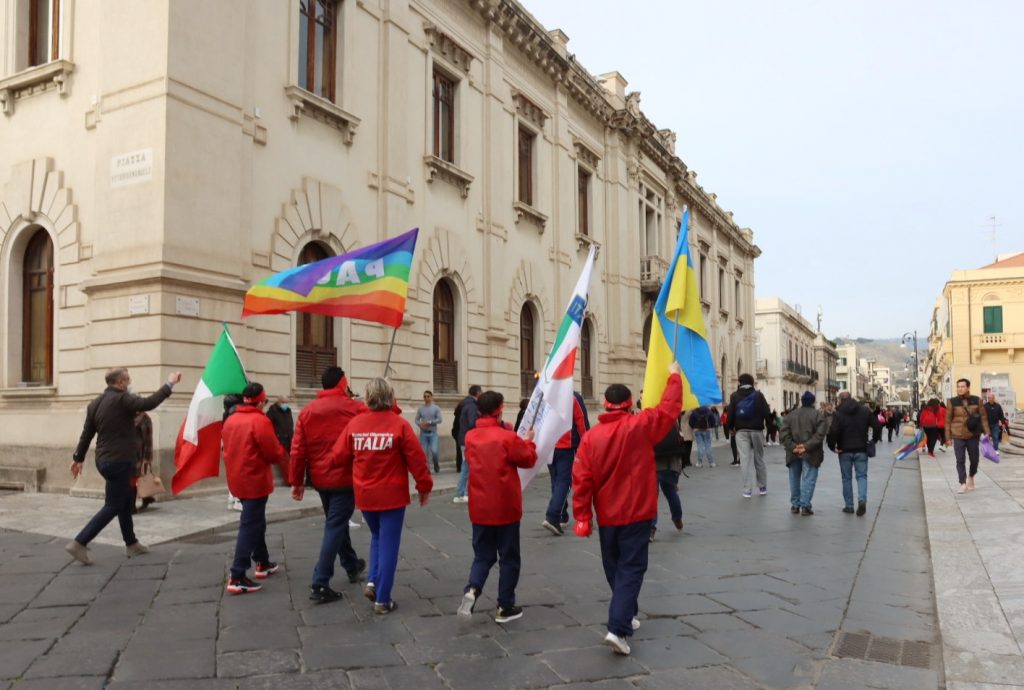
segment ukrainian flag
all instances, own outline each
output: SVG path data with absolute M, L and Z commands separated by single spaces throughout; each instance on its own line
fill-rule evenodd
M 706 334 L 698 287 L 698 280 L 691 260 L 688 241 L 689 210 L 683 216 L 676 250 L 654 307 L 642 399 L 643 408 L 657 407 L 666 384 L 669 365 L 674 358 L 682 368 L 683 388 L 683 409 L 689 410 L 697 407 L 721 403 L 722 399 Z

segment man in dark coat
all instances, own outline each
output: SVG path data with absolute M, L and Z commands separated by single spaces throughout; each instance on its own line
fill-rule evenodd
M 858 486 L 858 502 L 856 512 L 857 516 L 864 516 L 866 508 L 869 434 L 880 434 L 881 425 L 869 408 L 853 399 L 849 391 L 839 392 L 839 400 L 827 438 L 828 447 L 838 454 L 843 484 L 844 513 L 854 513 L 852 483 L 852 477 L 855 470 Z
M 780 432 L 781 443 L 786 449 L 786 464 L 789 469 L 791 496 L 791 512 L 808 516 L 813 515 L 812 501 L 819 468 L 823 461 L 824 455 L 823 450 L 827 429 L 824 415 L 814 407 L 815 395 L 807 390 L 801 397 L 801 407 L 787 414 L 782 424 Z

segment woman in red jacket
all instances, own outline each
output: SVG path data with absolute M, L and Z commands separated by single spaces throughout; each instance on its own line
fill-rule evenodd
M 463 599 L 458 611 L 459 616 L 470 616 L 493 565 L 499 561 L 498 607 L 495 622 L 504 623 L 523 617 L 522 609 L 515 605 L 515 591 L 520 571 L 520 523 L 522 516 L 522 492 L 518 468 L 532 468 L 537 461 L 537 453 L 533 441 L 533 428 L 526 432 L 527 441 L 500 423 L 503 408 L 503 395 L 492 390 L 480 395 L 477 403 L 479 414 L 475 427 L 466 434 L 464 462 L 469 463 L 469 512 L 472 525 L 472 542 L 474 557 Z
M 945 416 L 938 400 L 934 398 L 929 400 L 925 407 L 922 409 L 920 418 L 921 426 L 927 438 L 927 449 L 929 457 L 934 457 L 934 449 L 937 443 L 941 438 L 942 432 L 945 422 Z
M 391 385 L 384 378 L 374 378 L 366 387 L 365 400 L 370 411 L 352 419 L 333 446 L 334 463 L 351 467 L 356 506 L 363 514 L 371 533 L 369 579 L 364 594 L 374 602 L 375 614 L 386 614 L 398 607 L 391 597 L 398 557 L 405 510 L 410 503 L 408 475 L 413 474 L 421 507 L 427 504 L 433 483 L 423 449 L 409 422 L 393 413 L 394 395 Z
M 268 497 L 274 490 L 274 480 L 271 464 L 281 464 L 283 472 L 287 477 L 287 453 L 278 440 L 271 422 L 263 412 L 267 395 L 260 383 L 249 383 L 243 391 L 243 402 L 223 424 L 222 433 L 225 465 L 229 492 L 241 501 L 242 507 L 234 560 L 227 588 L 228 593 L 237 594 L 259 591 L 262 587 L 245 576 L 252 560 L 256 562 L 254 577 L 262 580 L 278 571 L 278 565 L 270 560 L 265 540 L 266 525 L 265 510 Z

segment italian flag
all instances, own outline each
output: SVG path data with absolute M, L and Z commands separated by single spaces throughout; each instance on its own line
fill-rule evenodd
M 571 429 L 574 409 L 573 380 L 577 351 L 580 344 L 582 324 L 584 318 L 592 272 L 596 256 L 596 248 L 592 246 L 568 305 L 551 350 L 526 410 L 518 434 L 524 438 L 530 427 L 535 430 L 534 440 L 539 460 L 531 469 L 519 469 L 521 485 L 524 489 L 544 464 L 550 465 L 555 447 L 559 439 Z
M 221 434 L 224 396 L 230 394 L 241 394 L 248 382 L 239 356 L 225 324 L 224 329 L 214 347 L 191 401 L 187 416 L 179 432 L 175 449 L 175 461 L 176 471 L 172 480 L 172 492 L 176 495 L 192 484 L 202 479 L 219 475 L 221 446 Z

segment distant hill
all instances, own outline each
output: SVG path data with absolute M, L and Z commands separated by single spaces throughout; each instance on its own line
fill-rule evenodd
M 913 347 L 909 341 L 906 348 L 902 348 L 900 338 L 877 339 L 857 338 L 835 338 L 836 345 L 842 345 L 852 343 L 857 345 L 860 358 L 874 358 L 880 366 L 889 367 L 892 371 L 893 378 L 897 387 L 908 386 L 913 379 L 913 367 L 908 372 L 905 368 L 912 359 Z M 918 338 L 918 354 L 923 360 L 927 354 L 927 340 L 923 338 Z

